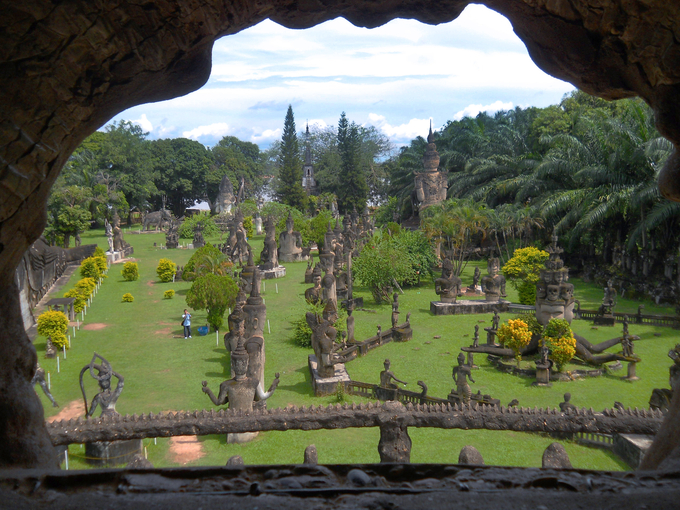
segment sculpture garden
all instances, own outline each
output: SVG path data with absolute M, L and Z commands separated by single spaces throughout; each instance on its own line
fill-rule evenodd
M 57 372 L 56 359 L 42 359 L 46 341 L 40 336 L 35 343 L 42 367 L 50 374 L 52 394 L 61 407 L 56 409 L 40 390 L 46 418 L 58 416 L 70 418 L 84 415 L 78 379 L 79 370 L 91 360 L 94 350 L 104 356 L 125 378 L 125 389 L 115 407 L 121 415 L 214 408 L 201 390 L 203 381 L 214 391 L 233 376 L 223 338 L 226 330 L 184 340 L 179 323 L 190 281 L 161 282 L 155 273 L 159 259 L 168 258 L 183 267 L 194 250 L 159 250 L 154 244 L 163 245 L 165 235 L 161 234 L 126 235 L 139 265 L 140 280 L 124 281 L 116 264 L 100 289 Z M 436 298 L 434 282 L 427 279 L 398 296 L 401 321 L 409 312 L 413 338 L 406 342 L 391 342 L 345 364 L 352 380 L 379 384 L 384 361 L 389 358 L 394 375 L 409 384 L 403 389 L 420 393 L 419 381 L 424 382 L 428 395 L 444 399 L 457 386 L 451 375 L 462 347 L 472 345 L 476 325 L 481 331 L 480 345 L 485 343 L 483 329 L 491 326 L 492 314 L 434 316 L 430 311 L 430 301 Z M 482 353 L 473 355 L 477 367 L 468 378 L 472 393 L 488 394 L 506 405 L 516 398 L 523 407 L 557 408 L 569 391 L 572 405 L 600 410 L 613 407 L 616 400 L 626 407 L 648 408 L 653 388 L 668 388 L 669 350 L 677 343 L 673 329 L 629 324 L 630 334 L 639 336 L 633 347 L 642 361 L 637 367 L 638 382 L 624 382 L 625 366 L 600 377 L 553 383 L 551 387 L 532 387 L 534 380 L 498 372 Z M 305 447 L 315 443 L 320 463 L 378 462 L 378 429 L 372 428 L 338 430 L 263 432 L 247 444 L 228 444 L 225 436 L 198 437 L 193 458 L 176 454 L 180 438 L 143 440 L 150 461 L 155 467 L 179 465 L 223 465 L 232 455 L 240 455 L 247 464 L 301 462 Z M 305 300 L 307 262 L 286 263 L 286 277 L 263 281 L 260 294 L 266 307 L 266 323 L 259 325 L 266 343 L 265 391 L 279 373 L 279 385 L 267 401 L 268 408 L 332 404 L 340 401 L 366 403 L 366 398 L 344 394 L 314 397 L 306 359 L 312 351 L 293 344 L 291 322 L 308 309 Z M 529 466 L 540 466 L 542 453 L 555 438 L 526 433 L 483 431 L 458 431 L 409 428 L 413 444 L 410 462 L 455 463 L 463 445 L 476 446 L 487 464 Z M 379 324 L 385 332 L 392 323 L 393 303 L 376 305 L 369 289 L 354 285 L 354 296 L 364 298 L 364 309 L 354 310 L 354 336 L 360 341 L 374 335 Z M 564 441 L 573 467 L 609 470 L 627 469 L 626 465 L 611 453 Z M 594 327 L 591 321 L 573 320 L 573 331 L 596 344 L 621 334 L 621 325 Z M 602 288 L 570 278 L 583 309 L 597 309 L 602 300 Z M 84 447 L 70 445 L 71 468 L 86 468 Z M 469 264 L 462 275 L 463 288 L 471 283 L 477 266 L 486 274 L 486 260 Z M 84 233 L 84 242 L 107 248 L 107 240 L 102 230 Z M 616 311 L 635 314 L 639 303 L 619 298 Z M 192 312 L 192 328 L 206 325 L 206 311 Z M 264 235 L 248 240 L 255 254 L 263 251 Z M 647 313 L 671 313 L 669 309 L 645 303 Z M 507 301 L 518 302 L 516 289 L 507 286 Z M 123 293 L 133 294 L 133 303 L 120 302 Z M 511 313 L 500 313 L 501 323 L 517 316 Z M 570 363 L 563 370 L 584 369 L 583 365 Z M 170 288 L 176 292 L 171 300 L 163 297 Z M 90 386 L 87 393 L 93 395 L 98 389 Z M 221 240 L 205 238 L 216 245 Z

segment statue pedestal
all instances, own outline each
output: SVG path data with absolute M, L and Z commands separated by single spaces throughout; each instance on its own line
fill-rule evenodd
M 85 461 L 89 464 L 97 466 L 106 467 L 121 465 L 129 463 L 136 454 L 143 454 L 143 445 L 141 439 L 132 439 L 134 440 L 109 441 L 100 441 L 85 444 Z
M 279 249 L 278 256 L 279 262 L 298 262 L 305 261 L 309 260 L 309 256 L 304 254 L 302 251 L 298 253 L 282 253 Z
M 286 268 L 283 266 L 279 266 L 272 269 L 264 270 L 260 269 L 261 274 L 263 279 L 266 280 L 280 278 L 284 277 L 286 274 Z
M 553 385 L 550 381 L 550 365 L 536 364 L 536 381 L 531 385 L 534 386 L 549 387 Z
M 344 384 L 351 381 L 346 369 L 344 363 L 334 365 L 335 372 L 333 377 L 325 378 L 320 377 L 317 370 L 317 360 L 314 354 L 308 356 L 308 364 L 311 377 L 311 381 L 315 396 L 324 396 L 334 394 L 337 390 L 338 384 Z
M 639 378 L 636 374 L 636 368 L 637 362 L 630 362 L 628 363 L 627 372 L 627 376 L 623 378 L 625 380 L 631 382 L 639 380 Z
M 258 432 L 246 432 L 242 433 L 232 433 L 226 434 L 227 442 L 229 444 L 241 444 L 249 442 L 253 440 L 258 434 Z
M 615 316 L 613 315 L 608 314 L 600 316 L 595 316 L 593 321 L 594 325 L 599 326 L 614 326 L 615 324 Z
M 396 342 L 403 342 L 411 340 L 413 333 L 412 329 L 408 326 L 402 326 L 398 326 L 392 329 L 392 340 Z
M 458 299 L 456 303 L 446 303 L 439 301 L 434 301 L 430 302 L 430 312 L 435 315 L 448 315 L 471 314 L 492 313 L 495 311 L 500 312 L 507 312 L 509 309 L 510 302 L 505 300 L 495 301 L 467 300 Z

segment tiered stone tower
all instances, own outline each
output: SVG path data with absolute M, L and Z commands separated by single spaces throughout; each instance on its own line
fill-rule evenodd
M 306 131 L 305 159 L 303 169 L 302 186 L 308 195 L 318 195 L 318 187 L 314 175 L 314 169 L 311 160 L 311 150 L 309 144 L 309 128 L 307 124 Z
M 437 204 L 446 200 L 448 171 L 444 170 L 438 170 L 440 159 L 439 153 L 437 152 L 431 125 L 427 139 L 428 143 L 426 151 L 423 157 L 423 172 L 416 172 L 415 177 L 415 195 L 418 211 L 421 211 L 430 206 Z
M 564 251 L 557 246 L 558 236 L 553 232 L 552 243 L 546 250 L 550 255 L 549 260 L 545 262 L 545 268 L 540 271 L 540 279 L 536 286 L 536 318 L 540 324 L 545 325 L 553 318 L 564 319 L 571 323 L 573 316 L 574 301 L 573 294 L 574 288 L 573 284 L 568 283 L 569 271 L 559 256 Z

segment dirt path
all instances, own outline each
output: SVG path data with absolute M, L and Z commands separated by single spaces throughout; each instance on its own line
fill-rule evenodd
M 53 416 L 46 419 L 47 422 L 53 422 L 63 420 L 68 420 L 85 416 L 85 411 L 84 402 L 81 400 L 74 400 L 66 405 L 58 414 Z
M 172 456 L 172 462 L 177 464 L 184 465 L 197 460 L 205 456 L 206 454 L 203 450 L 203 446 L 201 442 L 199 442 L 197 436 L 191 435 L 193 436 L 175 436 L 170 439 L 170 453 Z
M 104 323 L 93 323 L 89 324 L 83 325 L 83 329 L 86 330 L 100 330 L 106 328 L 108 325 Z

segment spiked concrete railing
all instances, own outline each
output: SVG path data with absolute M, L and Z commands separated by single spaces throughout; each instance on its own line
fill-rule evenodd
M 382 433 L 378 447 L 382 462 L 409 462 L 411 443 L 407 427 L 431 427 L 447 429 L 471 429 L 508 430 L 526 432 L 585 432 L 605 434 L 620 433 L 656 434 L 664 417 L 663 412 L 648 410 L 624 410 L 610 409 L 599 412 L 583 409 L 577 409 L 564 413 L 555 409 L 548 409 L 446 404 L 410 404 L 405 405 L 390 400 L 384 403 L 348 404 L 323 407 L 293 407 L 254 411 L 246 413 L 229 409 L 158 414 L 114 416 L 53 422 L 46 425 L 54 445 L 186 435 L 200 435 L 268 431 L 335 429 L 367 427 L 379 427 Z

